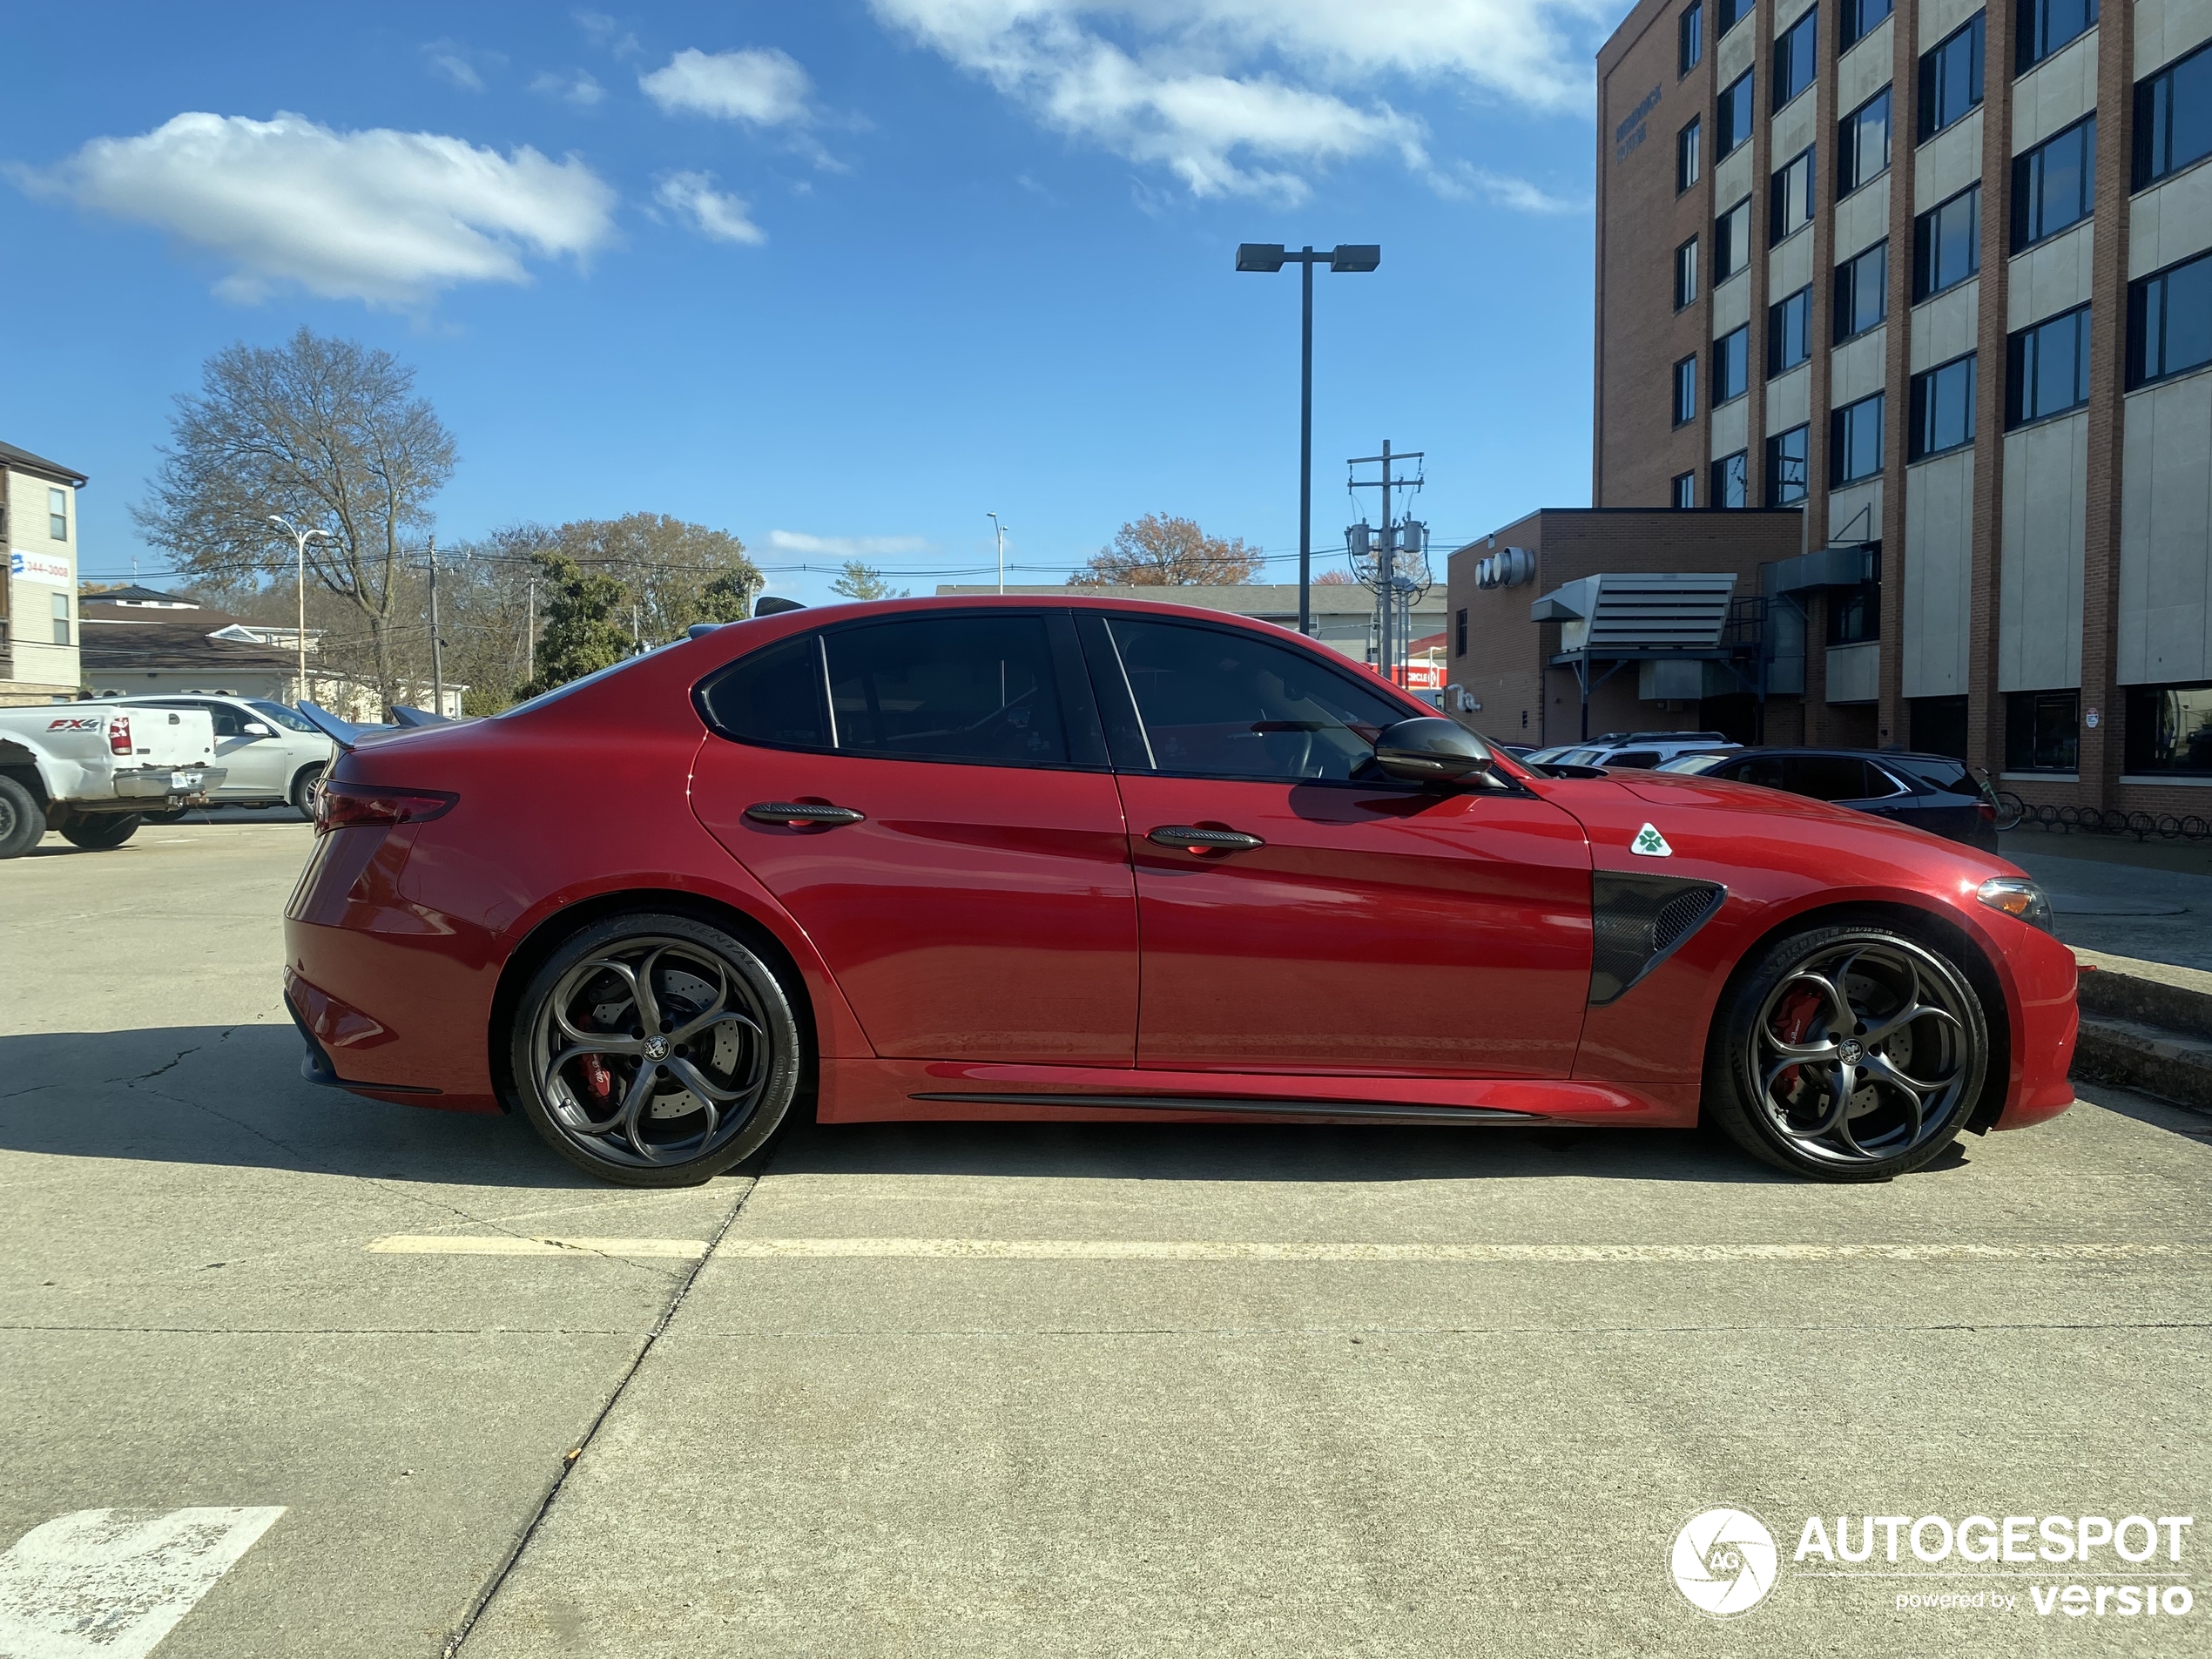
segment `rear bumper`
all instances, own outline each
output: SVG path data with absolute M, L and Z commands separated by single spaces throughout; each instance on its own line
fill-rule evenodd
M 489 992 L 463 964 L 384 936 L 294 921 L 287 922 L 287 958 L 283 977 L 285 1004 L 308 1048 L 300 1069 L 306 1081 L 382 1100 L 464 1112 L 498 1113 L 487 1058 Z
M 137 802 L 160 800 L 171 806 L 201 802 L 220 787 L 227 774 L 226 768 L 198 766 L 171 768 L 138 768 L 113 774 L 113 793 L 118 799 Z M 74 803 L 82 810 L 98 810 L 98 802 Z

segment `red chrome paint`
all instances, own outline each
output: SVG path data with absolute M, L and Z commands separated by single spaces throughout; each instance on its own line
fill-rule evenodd
M 1911 907 L 1959 928 L 1986 956 L 2002 995 L 2008 1079 L 2000 1128 L 2023 1127 L 2064 1109 L 2075 1025 L 2073 955 L 2056 941 L 1976 901 L 1974 888 L 2013 867 L 1958 845 L 1796 797 L 1686 776 L 1539 780 L 1501 761 L 1527 794 L 1429 794 L 1079 771 L 952 765 L 756 749 L 708 734 L 690 699 L 698 681 L 745 651 L 859 614 L 845 607 L 781 613 L 661 651 L 601 681 L 491 721 L 419 730 L 353 751 L 333 768 L 333 782 L 455 797 L 435 819 L 321 834 L 287 909 L 287 994 L 355 1092 L 459 1110 L 496 1109 L 502 1063 L 494 1005 L 583 907 L 699 907 L 771 939 L 795 968 L 819 1056 L 820 1119 L 1193 1120 L 1187 1114 L 915 1097 L 953 1094 L 1169 1096 L 1501 1109 L 1575 1123 L 1676 1125 L 1696 1122 L 1706 1033 L 1729 977 L 1748 950 L 1792 919 L 1850 904 Z M 1615 1003 L 1588 1008 L 1591 868 L 1706 878 L 1729 889 L 1715 919 Z M 766 799 L 851 806 L 865 820 L 827 830 L 761 826 L 743 811 Z M 1166 823 L 1234 828 L 1262 838 L 1262 848 L 1200 855 L 1143 839 Z M 936 608 L 1039 607 L 1030 598 L 876 603 L 870 619 Z M 1643 822 L 1659 822 L 1674 856 L 1653 860 L 1628 850 Z M 1198 619 L 1285 636 L 1213 612 L 1159 607 Z M 1069 610 L 1118 608 L 1071 594 Z

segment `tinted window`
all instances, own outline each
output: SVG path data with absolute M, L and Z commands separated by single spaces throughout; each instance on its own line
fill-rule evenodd
M 1701 121 L 1694 118 L 1677 133 L 1677 192 L 1687 190 L 1696 183 L 1701 174 Z
M 2086 305 L 2015 334 L 2008 339 L 2007 390 L 2007 425 L 2020 425 L 2078 408 L 2088 401 L 2092 310 Z
M 1838 194 L 1846 194 L 1887 170 L 1890 164 L 1891 106 L 1890 90 L 1886 88 L 1838 124 Z
M 1878 393 L 1832 412 L 1831 419 L 1831 485 L 1847 484 L 1880 473 L 1883 463 L 1884 394 Z
M 1784 759 L 1777 757 L 1762 757 L 1743 762 L 1722 774 L 1732 780 L 1759 786 L 1777 789 L 1785 789 Z
M 1035 616 L 980 615 L 921 617 L 837 631 L 824 636 L 834 738 L 840 750 L 909 759 L 1044 765 L 1069 764 L 1069 745 L 1045 619 Z
M 1784 769 L 1786 788 L 1791 792 L 1825 801 L 1853 800 L 1894 792 L 1885 784 L 1878 788 L 1870 786 L 1865 763 L 1851 756 L 1789 756 Z
M 1736 328 L 1714 343 L 1711 401 L 1716 407 L 1743 395 L 1748 388 L 1748 324 Z
M 1754 120 L 1754 75 L 1748 71 L 1721 92 L 1716 102 L 1716 140 L 1715 150 L 1716 161 L 1726 157 L 1751 137 Z
M 2008 693 L 2006 699 L 2006 772 L 2050 771 L 2073 773 L 2077 769 L 2080 694 L 2076 689 Z
M 2019 157 L 2014 160 L 2012 241 L 2015 253 L 2088 218 L 2093 207 L 2096 122 L 2093 115 Z
M 1770 181 L 1770 242 L 1778 243 L 1810 223 L 1815 212 L 1814 150 L 1808 148 L 1772 175 Z
M 1837 344 L 1884 321 L 1886 314 L 1886 240 L 1878 243 L 1837 267 L 1834 322 Z
M 1900 759 L 1894 763 L 1899 771 L 1908 773 L 1921 783 L 1938 792 L 1977 799 L 1982 796 L 1982 786 L 1962 763 L 1917 757 Z
M 1870 32 L 1892 14 L 1893 0 L 1844 0 L 1840 25 L 1840 46 L 1848 48 Z
M 208 704 L 203 705 L 211 716 L 216 738 L 234 738 L 242 734 L 243 718 L 236 709 L 227 705 Z
M 1748 480 L 1747 451 L 1738 451 L 1712 462 L 1710 466 L 1711 479 L 1709 504 L 1716 508 L 1739 509 L 1748 506 Z
M 1779 109 L 1811 85 L 1815 78 L 1817 32 L 1817 10 L 1811 9 L 1776 39 L 1773 49 L 1775 108 Z
M 1696 358 L 1694 354 L 1674 364 L 1672 378 L 1672 420 L 1674 425 L 1679 426 L 1691 420 L 1696 415 Z
M 1615 752 L 1605 764 L 1613 766 L 1648 769 L 1656 766 L 1661 758 L 1659 752 L 1653 750 L 1632 750 Z
M 1750 202 L 1748 197 L 1716 219 L 1712 282 L 1716 284 L 1736 274 L 1747 265 L 1750 252 Z
M 1109 624 L 1143 724 L 1154 765 L 1163 772 L 1236 778 L 1349 779 L 1371 759 L 1374 739 L 1383 728 L 1408 716 L 1379 691 L 1369 691 L 1300 649 L 1277 645 L 1238 631 L 1115 616 Z
M 2019 0 L 2016 41 L 2016 72 L 2023 73 L 2078 37 L 2098 20 L 2099 0 Z
M 1923 139 L 1957 123 L 1983 101 L 1984 14 L 1977 13 L 1970 23 L 1921 57 L 1919 68 L 1920 87 L 1919 135 Z
M 1697 257 L 1698 240 L 1695 236 L 1676 248 L 1675 258 L 1675 280 L 1674 300 L 1675 308 L 1679 310 L 1695 302 L 1698 293 Z
M 1716 36 L 1725 35 L 1739 22 L 1750 14 L 1754 8 L 1755 0 L 1717 0 L 1716 24 Z
M 2132 284 L 2129 292 L 2129 385 L 2139 386 L 2212 362 L 2212 254 L 2204 254 Z
M 1912 377 L 1910 387 L 1912 405 L 1907 459 L 1917 460 L 1972 442 L 1975 433 L 1975 354 L 1969 354 Z
M 2127 688 L 2124 770 L 2131 773 L 2183 772 L 2212 774 L 2212 686 L 2201 682 Z
M 315 733 L 316 728 L 294 711 L 283 705 L 263 700 L 253 699 L 249 705 L 275 725 L 295 732 Z
M 743 656 L 702 690 L 700 699 L 711 725 L 723 735 L 744 741 L 785 746 L 829 747 L 829 736 L 822 709 L 822 671 L 819 637 L 809 634 Z
M 1915 221 L 1915 301 L 1949 289 L 1979 271 L 1981 192 L 1978 185 L 1918 217 Z
M 1686 74 L 1701 61 L 1703 48 L 1703 3 L 1694 3 L 1684 9 L 1678 22 L 1678 74 Z
M 1770 507 L 1789 506 L 1804 499 L 1809 483 L 1809 426 L 1802 424 L 1769 437 L 1766 442 L 1766 499 Z
M 2212 45 L 2204 46 L 2136 86 L 2134 183 L 2138 190 L 2212 152 Z
M 1811 292 L 1808 287 L 1789 295 L 1770 307 L 1768 330 L 1768 375 L 1781 374 L 1807 360 L 1810 354 Z

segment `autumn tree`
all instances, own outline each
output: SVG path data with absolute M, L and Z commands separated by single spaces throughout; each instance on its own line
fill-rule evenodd
M 559 550 L 549 549 L 536 556 L 541 576 L 550 589 L 543 630 L 536 644 L 535 679 L 521 688 L 521 697 L 532 697 L 613 664 L 635 649 L 628 623 L 631 596 L 623 583 L 598 571 L 587 570 Z
M 1318 586 L 1357 585 L 1356 578 L 1348 572 L 1341 570 L 1331 569 L 1312 577 L 1312 584 Z
M 1261 566 L 1261 554 L 1239 538 L 1229 540 L 1207 536 L 1193 520 L 1151 514 L 1122 526 L 1111 543 L 1069 577 L 1069 585 L 1225 585 L 1248 582 Z
M 880 570 L 857 559 L 845 561 L 840 575 L 831 583 L 832 591 L 847 599 L 864 601 L 909 597 L 907 590 L 894 590 Z

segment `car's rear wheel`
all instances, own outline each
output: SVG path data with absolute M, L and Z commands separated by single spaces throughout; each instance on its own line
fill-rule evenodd
M 21 856 L 37 845 L 48 827 L 45 815 L 33 792 L 12 778 L 0 775 L 0 860 Z
M 785 1119 L 802 1076 L 802 1042 L 790 998 L 771 968 L 742 941 L 698 919 L 642 913 L 610 918 L 587 927 L 563 943 L 536 974 L 518 1003 L 510 1042 L 513 1072 L 527 1116 L 552 1148 L 577 1166 L 616 1184 L 658 1187 L 698 1184 L 737 1163 L 765 1143 Z
M 1990 1040 L 1980 1003 L 1960 966 L 1939 949 L 1885 927 L 1818 927 L 1775 940 L 1737 981 L 1718 1014 L 1709 1049 L 1703 1104 L 1710 1116 L 1740 1146 L 1770 1163 L 1817 1180 L 1883 1180 L 1925 1166 L 1953 1140 L 1975 1108 L 1990 1062 Z
M 58 829 L 64 839 L 82 849 L 92 851 L 110 850 L 121 846 L 135 834 L 142 820 L 137 813 L 74 813 Z

